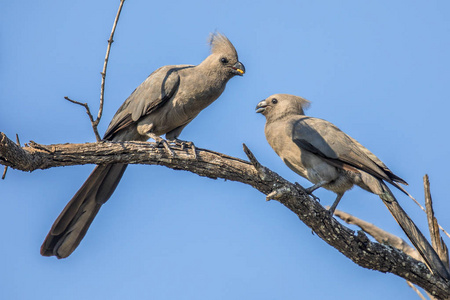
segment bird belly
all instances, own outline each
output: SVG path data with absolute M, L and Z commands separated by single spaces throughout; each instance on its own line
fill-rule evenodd
M 182 109 L 166 109 L 162 108 L 162 109 L 150 114 L 139 120 L 138 127 L 138 132 L 142 135 L 146 135 L 147 133 L 151 133 L 160 136 L 165 134 L 181 126 L 185 125 L 191 121 L 195 117 L 190 117 L 186 115 Z
M 349 177 L 344 174 L 340 174 L 336 179 L 323 186 L 324 188 L 334 192 L 337 193 L 344 193 L 348 190 L 352 188 L 354 184 L 350 177 Z
M 331 166 L 323 161 L 319 161 L 321 162 L 316 163 L 311 166 L 305 165 L 308 180 L 315 184 L 321 182 L 325 181 L 328 182 L 332 182 L 336 180 L 339 176 L 339 175 L 335 167 Z M 311 161 L 312 160 L 308 160 L 308 165 Z
M 315 184 L 322 182 L 327 182 L 323 187 L 336 193 L 343 193 L 348 190 L 352 188 L 354 184 L 352 178 L 348 175 L 346 171 L 337 168 L 329 164 L 321 158 L 311 153 L 303 153 L 304 164 L 306 168 L 307 179 Z

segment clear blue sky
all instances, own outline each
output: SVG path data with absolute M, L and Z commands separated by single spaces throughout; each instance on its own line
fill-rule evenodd
M 257 102 L 274 93 L 289 93 L 303 96 L 313 102 L 307 114 L 329 120 L 358 140 L 378 156 L 397 174 L 411 184 L 407 190 L 423 202 L 422 175 L 429 173 L 437 217 L 443 226 L 450 230 L 448 191 L 449 147 L 450 1 L 277 1 L 272 4 L 259 1 L 133 1 L 125 2 L 111 54 L 107 77 L 105 112 L 99 129 L 103 133 L 116 110 L 131 92 L 155 69 L 165 64 L 198 64 L 208 55 L 207 37 L 214 29 L 226 34 L 234 44 L 248 72 L 243 78 L 232 78 L 220 99 L 205 110 L 185 129 L 180 138 L 194 141 L 197 146 L 244 158 L 242 143 L 246 143 L 262 163 L 290 180 L 311 185 L 290 171 L 267 144 L 263 130 L 265 119 L 253 111 Z M 39 248 L 54 220 L 91 171 L 94 166 L 76 166 L 25 173 L 9 169 L 6 180 L 0 182 L 0 236 L 0 299 L 385 299 L 418 299 L 403 279 L 359 267 L 317 237 L 292 213 L 275 201 L 265 202 L 264 195 L 243 184 L 202 178 L 190 173 L 156 166 L 130 166 L 111 200 L 103 207 L 80 246 L 67 260 L 40 257 Z M 18 133 L 22 143 L 32 140 L 43 144 L 91 142 L 95 140 L 84 110 L 64 100 L 64 95 L 90 104 L 93 111 L 97 109 L 100 90 L 100 76 L 108 38 L 119 1 L 3 1 L 0 13 L 0 129 L 12 139 Z M 403 237 L 401 230 L 377 197 L 356 188 L 344 197 L 338 207 Z M 427 236 L 426 217 L 407 197 L 397 194 L 400 202 Z M 332 204 L 334 193 L 320 190 L 316 192 L 324 205 Z

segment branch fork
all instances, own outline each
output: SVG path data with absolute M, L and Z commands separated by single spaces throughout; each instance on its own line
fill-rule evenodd
M 94 118 L 87 103 L 83 103 L 78 101 L 73 100 L 66 96 L 64 98 L 72 103 L 85 107 L 86 111 L 91 123 L 97 142 L 102 140 L 98 131 L 98 125 L 100 122 L 102 116 L 104 103 L 104 93 L 105 87 L 107 66 L 108 64 L 111 46 L 114 41 L 113 39 L 116 28 L 122 8 L 125 0 L 120 0 L 119 8 L 114 21 L 111 33 L 109 38 L 102 72 L 100 73 L 102 77 L 101 85 L 100 102 L 97 118 L 94 121 Z

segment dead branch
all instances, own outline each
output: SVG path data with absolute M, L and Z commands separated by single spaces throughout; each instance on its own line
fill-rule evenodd
M 341 219 L 346 223 L 355 225 L 361 228 L 365 232 L 370 235 L 378 242 L 382 244 L 391 246 L 409 255 L 415 259 L 421 261 L 423 261 L 419 253 L 404 240 L 403 239 L 384 230 L 378 227 L 371 223 L 367 222 L 352 215 L 343 211 L 336 209 L 334 214 Z
M 8 168 L 8 166 L 4 166 L 4 170 L 1 178 L 3 180 L 5 179 Z M 20 142 L 18 134 L 16 132 L 16 142 L 18 146 L 20 146 Z
M 175 156 L 171 156 L 162 148 L 155 147 L 155 143 L 143 142 L 123 142 L 119 143 L 105 142 L 78 144 L 65 144 L 43 145 L 32 143 L 22 148 L 7 138 L 5 134 L 0 133 L 0 164 L 6 165 L 12 168 L 24 171 L 30 171 L 54 167 L 75 165 L 120 163 L 137 164 L 162 165 L 175 170 L 185 170 L 206 177 L 215 179 L 220 178 L 244 183 L 251 186 L 266 195 L 270 194 L 273 190 L 284 187 L 286 192 L 277 200 L 293 212 L 323 240 L 362 267 L 379 271 L 384 273 L 388 272 L 401 277 L 423 288 L 440 299 L 450 298 L 450 283 L 431 273 L 423 263 L 414 259 L 403 252 L 389 246 L 370 241 L 362 231 L 355 232 L 344 226 L 335 219 L 329 216 L 328 212 L 316 201 L 312 199 L 298 186 L 286 180 L 266 167 L 261 166 L 264 170 L 264 176 L 260 176 L 252 164 L 243 160 L 205 149 L 197 148 L 197 159 L 186 149 L 172 147 Z
M 425 204 L 428 222 L 428 227 L 429 227 L 432 245 L 435 250 L 443 263 L 449 270 L 449 260 L 448 249 L 441 236 L 440 235 L 438 223 L 436 217 L 434 216 L 434 212 L 432 204 L 432 200 L 431 196 L 429 179 L 427 173 L 423 178 L 424 183 L 425 199 Z
M 87 103 L 84 103 L 70 99 L 70 98 L 66 96 L 63 98 L 67 100 L 70 102 L 84 107 L 89 118 L 97 141 L 100 141 L 101 139 L 101 138 L 98 132 L 97 126 L 99 122 L 96 121 L 98 120 L 94 120 L 93 116 Z
M 120 2 L 118 11 L 115 18 L 110 36 L 108 40 L 108 44 L 107 48 L 104 62 L 103 69 L 101 73 L 102 79 L 101 84 L 100 103 L 97 117 L 94 121 L 94 118 L 87 103 L 83 103 L 78 101 L 73 100 L 66 96 L 64 98 L 72 103 L 85 107 L 88 116 L 97 141 L 101 141 L 100 135 L 98 131 L 98 125 L 101 119 L 103 111 L 104 101 L 104 95 L 106 76 L 106 72 L 112 43 L 114 42 L 113 38 L 122 8 L 125 0 L 121 0 Z
M 358 226 L 365 232 L 370 235 L 381 244 L 388 245 L 393 247 L 409 255 L 415 259 L 422 261 L 423 260 L 419 253 L 404 240 L 403 239 L 384 230 L 378 227 L 371 223 L 367 222 L 352 215 L 343 211 L 336 209 L 334 214 L 348 224 L 352 224 Z M 422 293 L 410 282 L 406 280 L 408 286 L 412 288 L 418 295 L 422 299 L 426 300 Z M 433 297 L 429 295 L 430 299 L 434 299 Z
M 101 88 L 99 109 L 97 117 L 93 125 L 93 128 L 95 124 L 95 132 L 97 129 L 97 127 L 99 123 L 102 116 L 104 101 L 104 96 L 105 84 L 107 67 L 110 53 L 111 46 L 114 41 L 113 39 L 116 28 L 122 9 L 125 0 L 121 0 L 119 6 L 118 11 L 115 18 L 110 36 L 108 40 L 108 44 L 106 53 L 104 63 L 103 69 L 101 73 L 102 77 Z M 97 131 L 96 136 L 99 135 Z M 99 141 L 99 139 L 96 140 Z
M 427 213 L 426 209 L 414 198 L 411 195 L 410 197 L 416 204 L 417 205 L 420 207 L 423 212 Z M 439 229 L 444 233 L 450 238 L 450 234 L 439 224 L 438 225 Z M 426 174 L 425 176 L 427 176 Z

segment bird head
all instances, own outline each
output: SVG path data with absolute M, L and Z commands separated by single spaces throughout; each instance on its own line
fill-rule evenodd
M 256 108 L 256 112 L 263 114 L 266 118 L 281 117 L 287 115 L 304 115 L 304 109 L 308 108 L 310 103 L 309 101 L 301 97 L 293 95 L 285 94 L 274 94 L 263 100 L 259 102 Z
M 243 64 L 238 60 L 238 55 L 236 50 L 232 43 L 228 39 L 227 37 L 222 34 L 216 32 L 211 34 L 209 39 L 209 43 L 211 47 L 211 55 L 202 63 L 206 64 L 211 67 L 216 71 L 224 75 L 225 77 L 230 78 L 236 75 L 241 76 L 245 73 L 245 68 Z

